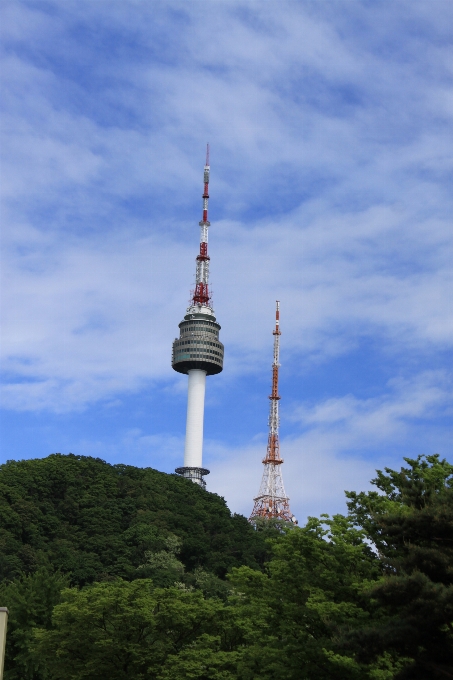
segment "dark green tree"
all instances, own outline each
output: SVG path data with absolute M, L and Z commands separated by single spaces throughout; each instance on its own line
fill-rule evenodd
M 358 662 L 353 653 L 343 652 L 337 647 L 336 638 L 343 626 L 358 628 L 367 623 L 370 615 L 362 594 L 363 584 L 375 581 L 380 575 L 379 563 L 366 542 L 365 532 L 354 527 L 352 521 L 338 514 L 332 520 L 325 516 L 320 520 L 311 517 L 305 527 L 291 529 L 273 543 L 273 555 L 264 574 L 246 567 L 234 569 L 230 578 L 235 590 L 235 604 L 237 620 L 243 625 L 248 646 L 238 663 L 238 677 L 244 680 L 309 680 L 381 678 L 392 678 L 385 666 L 395 668 L 391 659 L 377 658 L 372 667 Z
M 10 607 L 10 619 L 5 680 L 81 680 L 134 678 L 146 680 L 371 680 L 453 678 L 453 466 L 435 455 L 406 460 L 407 465 L 398 472 L 386 468 L 374 481 L 378 491 L 349 494 L 349 516 L 310 518 L 305 528 L 264 523 L 252 528 L 243 517 L 231 516 L 223 500 L 188 481 L 151 470 L 106 465 L 102 460 L 53 455 L 42 461 L 25 461 L 0 467 L 0 547 L 0 566 L 6 576 L 0 584 L 1 603 Z M 68 581 L 83 588 L 65 588 Z
M 246 564 L 254 568 L 261 568 L 268 554 L 264 537 L 250 526 L 245 517 L 231 514 L 223 499 L 176 475 L 168 475 L 149 468 L 144 469 L 123 465 L 110 465 L 99 459 L 79 456 L 55 454 L 43 459 L 12 461 L 0 466 L 0 581 L 33 573 L 41 565 L 51 564 L 62 572 L 70 575 L 71 582 L 80 586 L 104 579 L 120 577 L 126 579 L 143 578 L 142 567 L 150 556 L 166 550 L 166 541 L 170 535 L 177 536 L 181 543 L 178 558 L 188 572 L 201 568 L 223 579 L 230 567 Z
M 354 522 L 364 528 L 377 549 L 385 575 L 369 592 L 370 603 L 374 604 L 374 617 L 362 629 L 344 636 L 360 659 L 368 661 L 385 652 L 412 658 L 412 663 L 399 673 L 398 677 L 422 680 L 429 678 L 453 678 L 453 466 L 436 455 L 404 459 L 408 465 L 397 472 L 385 467 L 385 473 L 379 471 L 373 482 L 381 492 L 348 493 L 350 514 Z
M 9 613 L 5 665 L 5 680 L 41 680 L 45 668 L 39 659 L 31 653 L 31 645 L 33 638 L 33 628 L 38 627 L 50 628 L 53 609 L 55 605 L 59 603 L 61 590 L 67 586 L 69 581 L 68 577 L 45 567 L 41 567 L 32 574 L 24 576 L 12 582 L 3 582 L 0 586 L 0 602 L 7 603 Z

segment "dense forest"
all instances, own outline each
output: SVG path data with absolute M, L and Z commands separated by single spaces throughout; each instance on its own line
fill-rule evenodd
M 453 465 L 435 455 L 406 460 L 400 471 L 378 471 L 373 492 L 347 492 L 349 514 L 309 519 L 304 527 L 287 526 L 268 520 L 253 527 L 241 515 L 231 515 L 223 499 L 178 476 L 124 465 L 111 465 L 95 458 L 56 454 L 44 459 L 8 462 L 0 467 L 0 605 L 9 608 L 5 680 L 369 680 L 453 678 Z

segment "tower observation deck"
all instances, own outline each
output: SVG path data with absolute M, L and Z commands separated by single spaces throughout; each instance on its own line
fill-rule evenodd
M 204 476 L 210 471 L 202 467 L 204 408 L 206 376 L 220 373 L 223 369 L 224 347 L 219 338 L 220 326 L 215 318 L 209 286 L 208 229 L 210 225 L 208 218 L 209 183 L 210 169 L 208 144 L 204 176 L 203 208 L 202 219 L 199 223 L 200 229 L 200 249 L 196 259 L 196 281 L 191 303 L 183 320 L 179 325 L 180 336 L 174 340 L 172 348 L 172 368 L 176 371 L 188 375 L 188 399 L 184 461 L 184 466 L 177 468 L 176 472 L 205 488 Z

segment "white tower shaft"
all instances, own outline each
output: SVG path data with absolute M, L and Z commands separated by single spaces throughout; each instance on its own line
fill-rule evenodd
M 202 218 L 200 222 L 200 240 L 199 253 L 196 258 L 196 271 L 195 286 L 190 307 L 186 311 L 183 321 L 179 324 L 180 336 L 174 340 L 172 350 L 172 366 L 175 371 L 188 375 L 188 398 L 184 462 L 184 466 L 176 468 L 175 472 L 206 488 L 204 478 L 210 471 L 202 467 L 204 410 L 206 376 L 220 373 L 223 369 L 224 347 L 219 338 L 220 325 L 216 321 L 209 289 L 209 269 L 210 259 L 208 253 L 208 229 L 210 225 L 208 218 L 209 184 L 210 170 L 208 144 L 204 172 L 204 182 Z
M 185 449 L 184 456 L 184 467 L 201 468 L 202 464 L 203 433 L 204 417 L 204 408 L 206 381 L 206 371 L 198 369 L 192 369 L 188 371 L 188 399 L 186 429 Z

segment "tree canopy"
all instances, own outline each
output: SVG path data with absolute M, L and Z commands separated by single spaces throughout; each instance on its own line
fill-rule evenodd
M 348 516 L 310 518 L 302 528 L 269 523 L 252 528 L 243 517 L 231 516 L 222 499 L 185 480 L 148 470 L 106 464 L 95 459 L 56 455 L 42 461 L 9 462 L 0 469 L 0 481 L 5 498 L 0 508 L 5 555 L 0 600 L 11 610 L 5 680 L 236 680 L 410 680 L 453 678 L 453 466 L 435 455 L 408 459 L 400 471 L 380 470 L 373 482 L 378 490 L 365 493 L 348 492 Z
M 0 579 L 9 579 L 34 572 L 40 566 L 49 566 L 71 576 L 71 584 L 81 586 L 107 578 L 118 577 L 129 580 L 144 576 L 141 567 L 146 561 L 146 553 L 163 551 L 170 534 L 179 537 L 181 544 L 180 560 L 189 572 L 199 566 L 223 578 L 231 567 L 245 564 L 260 569 L 266 556 L 266 546 L 260 535 L 253 531 L 244 517 L 231 514 L 223 499 L 176 475 L 168 475 L 152 469 L 121 465 L 110 465 L 97 458 L 55 454 L 43 459 L 9 461 L 0 467 Z
M 358 655 L 365 660 L 378 652 L 390 649 L 396 654 L 413 658 L 413 662 L 401 677 L 422 679 L 428 677 L 453 677 L 452 665 L 453 651 L 453 465 L 434 455 L 405 460 L 408 465 L 397 472 L 387 468 L 384 473 L 380 471 L 373 482 L 381 492 L 348 493 L 350 517 L 358 524 L 362 526 L 377 548 L 383 575 L 369 593 L 370 599 L 376 603 L 377 615 L 353 637 Z

